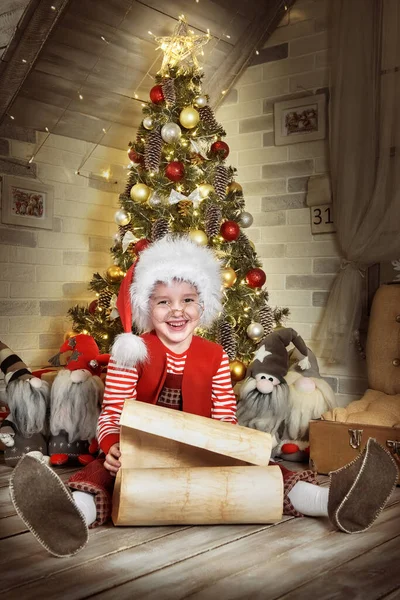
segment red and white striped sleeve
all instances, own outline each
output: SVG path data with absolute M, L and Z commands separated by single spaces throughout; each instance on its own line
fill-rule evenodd
M 125 400 L 128 399 L 136 399 L 136 389 L 138 378 L 138 373 L 136 368 L 122 368 L 117 366 L 112 356 L 108 365 L 102 409 L 98 422 L 97 436 L 101 450 L 107 454 L 112 445 L 119 442 L 120 438 L 120 419 Z
M 231 378 L 229 367 L 229 359 L 225 352 L 223 352 L 221 363 L 219 368 L 212 380 L 212 402 L 211 417 L 220 420 L 237 424 L 236 411 L 236 398 L 232 389 Z

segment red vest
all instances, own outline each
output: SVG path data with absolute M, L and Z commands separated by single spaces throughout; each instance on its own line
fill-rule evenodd
M 182 381 L 182 399 L 184 412 L 206 417 L 211 417 L 212 396 L 212 379 L 217 372 L 221 363 L 223 350 L 221 346 L 194 335 L 188 351 Z M 164 385 L 167 371 L 166 349 L 155 333 L 151 332 L 140 336 L 146 344 L 148 351 L 148 359 L 146 363 L 138 365 L 137 400 L 144 402 L 155 404 Z

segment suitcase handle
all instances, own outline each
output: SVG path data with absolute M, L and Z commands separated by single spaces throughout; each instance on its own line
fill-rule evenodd
M 360 448 L 363 431 L 364 430 L 356 429 L 348 429 L 348 432 L 350 437 L 349 441 L 349 445 L 354 449 L 358 449 Z
M 386 443 L 387 447 L 391 449 L 393 453 L 396 457 L 400 458 L 400 443 L 399 441 L 387 440 Z

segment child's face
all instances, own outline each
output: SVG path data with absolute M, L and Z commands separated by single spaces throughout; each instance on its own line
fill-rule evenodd
M 195 330 L 199 323 L 202 312 L 202 308 L 199 302 L 199 295 L 195 287 L 189 283 L 185 282 L 174 281 L 168 285 L 161 283 L 156 284 L 150 300 L 151 318 L 154 330 L 159 338 L 167 348 L 179 354 L 186 351 L 189 347 Z

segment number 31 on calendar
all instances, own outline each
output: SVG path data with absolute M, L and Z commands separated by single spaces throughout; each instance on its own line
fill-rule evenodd
M 311 215 L 311 230 L 312 234 L 329 233 L 335 232 L 336 228 L 333 219 L 332 208 L 332 204 L 324 204 L 310 207 Z

